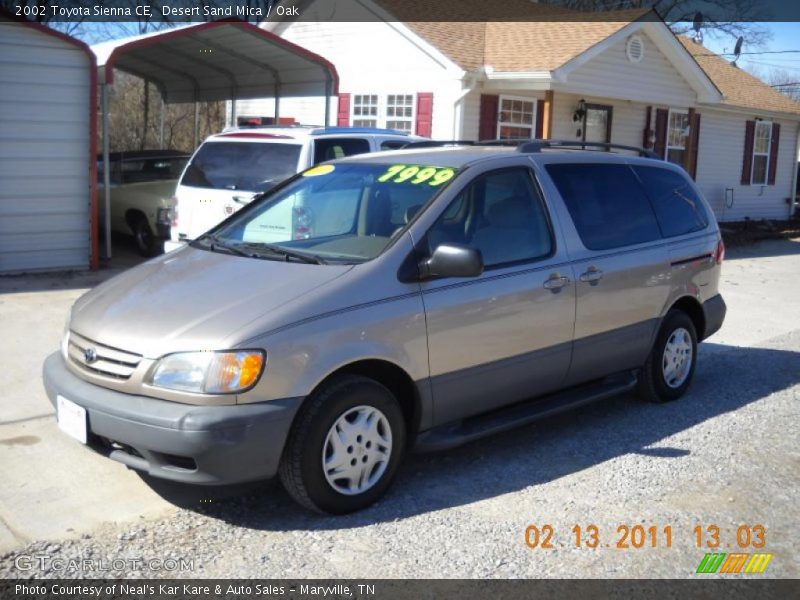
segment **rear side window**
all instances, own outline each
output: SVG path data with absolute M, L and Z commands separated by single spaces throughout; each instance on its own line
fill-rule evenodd
M 407 140 L 385 140 L 381 142 L 380 149 L 383 150 L 393 150 L 402 148 L 409 143 Z
M 366 153 L 370 152 L 369 142 L 365 139 L 355 138 L 332 138 L 316 140 L 314 146 L 314 164 L 318 163 L 341 158 L 348 156 Z
M 643 243 L 662 238 L 661 234 L 651 205 L 638 179 L 626 164 L 591 164 L 563 163 L 546 165 L 546 170 L 555 184 L 566 205 L 583 243 L 588 248 L 594 250 L 605 250 Z
M 203 188 L 241 190 L 257 192 L 265 191 L 297 172 L 301 146 L 297 144 L 246 142 L 205 142 L 191 160 L 180 185 Z
M 635 166 L 633 169 L 643 184 L 645 191 L 652 203 L 663 237 L 672 237 L 703 230 L 709 225 L 709 218 L 701 200 L 686 179 L 678 173 L 670 170 L 657 167 Z

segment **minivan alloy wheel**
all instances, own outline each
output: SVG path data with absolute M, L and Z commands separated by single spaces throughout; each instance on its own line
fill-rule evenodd
M 662 370 L 665 383 L 672 388 L 679 388 L 686 380 L 691 370 L 693 355 L 693 349 L 691 336 L 686 329 L 681 327 L 672 332 L 665 346 L 662 361 Z
M 330 486 L 338 492 L 347 495 L 361 494 L 374 486 L 386 470 L 391 456 L 392 444 L 391 428 L 385 415 L 379 409 L 369 406 L 358 406 L 344 412 L 335 422 L 328 432 L 322 454 L 322 460 L 325 476 Z

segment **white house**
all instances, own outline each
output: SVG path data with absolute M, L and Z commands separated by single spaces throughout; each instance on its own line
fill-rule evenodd
M 589 20 L 542 19 L 542 6 L 524 2 L 538 20 L 521 22 L 417 22 L 401 19 L 408 7 L 398 0 L 338 0 L 337 6 L 347 5 L 354 22 L 331 22 L 330 3 L 308 1 L 302 22 L 265 24 L 271 31 L 332 61 L 340 74 L 339 101 L 332 106 L 331 121 L 339 124 L 398 128 L 439 139 L 490 139 L 508 137 L 528 137 L 611 142 L 651 148 L 666 159 L 682 164 L 696 179 L 721 221 L 789 217 L 800 131 L 800 105 L 692 41 L 676 37 L 663 22 L 646 10 L 622 11 Z M 323 100 L 281 101 L 280 114 L 303 122 L 318 123 Z M 273 115 L 271 99 L 238 102 L 237 116 Z M 483 3 L 465 2 L 458 5 L 463 11 Z

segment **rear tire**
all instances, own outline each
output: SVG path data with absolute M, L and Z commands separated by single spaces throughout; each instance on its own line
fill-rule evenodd
M 142 215 L 138 215 L 132 219 L 131 225 L 131 229 L 137 249 L 140 255 L 144 257 L 152 257 L 159 253 L 160 240 L 154 234 L 146 218 Z
M 697 337 L 694 325 L 690 317 L 682 311 L 673 309 L 666 315 L 651 352 L 639 376 L 638 393 L 641 398 L 649 402 L 660 403 L 676 400 L 684 394 L 691 383 L 697 362 Z
M 365 508 L 379 499 L 389 487 L 405 452 L 406 438 L 406 427 L 402 411 L 393 394 L 382 384 L 362 376 L 347 375 L 336 378 L 325 384 L 309 398 L 299 413 L 290 433 L 279 467 L 279 475 L 284 487 L 293 499 L 306 508 L 320 513 L 345 514 Z

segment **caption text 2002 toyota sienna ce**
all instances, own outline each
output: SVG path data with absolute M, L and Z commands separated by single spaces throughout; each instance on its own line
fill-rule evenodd
M 61 350 L 45 360 L 43 380 L 63 430 L 113 459 L 157 477 L 199 484 L 233 483 L 279 476 L 290 494 L 303 505 L 322 512 L 343 513 L 363 508 L 378 499 L 388 487 L 408 449 L 442 449 L 636 387 L 643 398 L 658 402 L 676 399 L 687 390 L 695 369 L 698 342 L 720 329 L 726 309 L 717 289 L 724 249 L 714 217 L 693 183 L 679 167 L 643 156 L 559 148 L 559 144 L 533 141 L 514 147 L 479 145 L 451 148 L 418 148 L 349 158 L 313 167 L 278 186 L 189 245 L 119 275 L 79 298 L 70 313 Z M 292 228 L 276 241 L 277 224 L 284 230 L 287 203 L 294 213 Z

